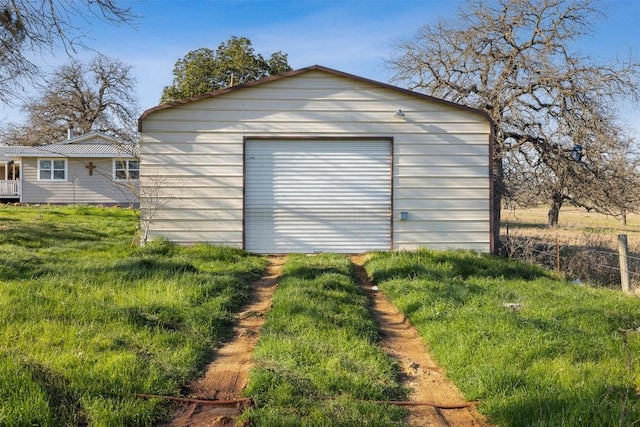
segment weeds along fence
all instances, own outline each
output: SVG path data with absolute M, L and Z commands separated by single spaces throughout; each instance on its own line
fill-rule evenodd
M 624 289 L 622 282 L 624 278 L 621 268 L 621 261 L 622 257 L 619 248 L 617 236 L 593 232 L 573 233 L 570 237 L 554 231 L 537 233 L 533 235 L 516 229 L 509 230 L 506 226 L 501 236 L 501 249 L 503 254 L 511 259 L 517 259 L 537 264 L 549 269 L 555 270 L 569 280 L 580 282 L 594 286 L 616 289 Z M 640 293 L 640 246 L 636 243 L 628 246 L 624 259 L 628 273 L 629 290 L 636 293 Z

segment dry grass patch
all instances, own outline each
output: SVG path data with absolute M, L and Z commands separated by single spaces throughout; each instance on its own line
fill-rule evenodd
M 629 215 L 627 226 L 622 226 L 617 219 L 600 214 L 576 208 L 566 208 L 561 211 L 559 227 L 551 228 L 546 226 L 546 208 L 503 210 L 501 237 L 504 253 L 510 257 L 535 263 L 556 271 L 558 262 L 557 256 L 560 255 L 560 271 L 567 279 L 580 281 L 596 286 L 618 289 L 620 285 L 620 278 L 617 234 L 626 234 L 629 245 L 629 263 L 632 285 L 637 289 L 640 284 L 640 217 L 634 214 Z

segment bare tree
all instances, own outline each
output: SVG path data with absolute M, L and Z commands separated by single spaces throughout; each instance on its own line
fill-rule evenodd
M 87 34 L 83 27 L 92 20 L 99 19 L 114 25 L 132 24 L 136 18 L 129 7 L 119 7 L 117 0 L 2 0 L 0 4 L 0 102 L 12 103 L 17 98 L 21 98 L 21 90 L 25 82 L 40 76 L 40 69 L 32 60 L 36 55 L 61 47 L 69 54 L 75 52 L 77 48 L 86 47 Z
M 486 111 L 494 121 L 496 128 L 494 155 L 494 230 L 499 233 L 501 198 L 518 190 L 506 188 L 505 169 L 510 174 L 523 174 L 536 170 L 562 175 L 576 168 L 571 152 L 576 145 L 584 148 L 583 165 L 598 163 L 600 159 L 588 157 L 607 151 L 591 146 L 605 141 L 615 123 L 616 110 L 623 100 L 640 101 L 640 62 L 632 60 L 598 64 L 589 58 L 571 50 L 574 40 L 589 33 L 593 21 L 602 15 L 598 10 L 596 0 L 469 0 L 461 5 L 456 22 L 442 21 L 433 26 L 424 26 L 413 39 L 398 43 L 398 53 L 387 62 L 395 72 L 394 80 L 419 91 Z M 573 185 L 573 181 L 567 181 L 562 185 Z M 575 193 L 575 188 L 569 188 L 568 193 Z
M 148 243 L 151 226 L 156 219 L 161 210 L 167 205 L 179 198 L 180 190 L 176 190 L 170 184 L 169 180 L 160 174 L 140 176 L 138 172 L 134 177 L 127 172 L 125 177 L 117 182 L 119 188 L 123 195 L 129 199 L 130 206 L 133 208 L 138 208 L 137 212 L 139 227 L 139 233 L 137 236 L 138 244 L 143 246 Z
M 28 114 L 25 123 L 21 125 L 11 124 L 0 132 L 0 141 L 10 145 L 45 145 L 63 140 L 69 127 L 84 133 L 94 130 L 99 130 L 128 141 L 133 141 L 137 138 L 136 127 L 136 118 L 138 114 L 138 104 L 134 94 L 135 79 L 131 76 L 131 67 L 117 60 L 99 55 L 86 64 L 76 60 L 56 70 L 40 96 L 27 102 L 22 109 Z
M 123 167 L 122 174 L 115 183 L 123 195 L 129 202 L 130 207 L 134 209 L 138 218 L 139 230 L 135 239 L 139 245 L 145 245 L 148 241 L 150 228 L 153 222 L 161 209 L 176 197 L 172 189 L 167 187 L 168 180 L 158 174 L 149 176 L 141 177 L 139 173 L 140 160 L 138 146 L 136 145 L 129 145 L 120 150 L 127 158 L 124 157 L 118 160 L 123 163 L 127 160 L 131 162 L 130 158 L 134 157 L 138 167 L 133 175 L 128 168 Z
M 588 187 L 589 191 L 585 203 L 597 211 L 618 218 L 623 226 L 627 226 L 627 213 L 637 212 L 640 208 L 640 156 L 637 145 L 630 136 L 620 135 L 622 142 L 618 147 L 602 156 L 603 162 L 599 165 L 598 178 L 599 185 Z
M 505 199 L 512 207 L 519 206 L 529 207 L 549 200 L 548 226 L 557 226 L 560 210 L 565 203 L 606 214 L 620 219 L 624 222 L 627 213 L 637 211 L 639 202 L 638 189 L 640 182 L 637 143 L 609 120 L 607 128 L 596 131 L 585 128 L 586 135 L 581 137 L 590 149 L 586 150 L 580 145 L 574 145 L 570 153 L 559 143 L 542 153 L 536 153 L 532 156 L 525 155 L 522 150 L 515 150 L 505 153 Z M 561 140 L 568 131 L 560 130 L 558 135 L 551 135 L 546 139 Z
M 109 180 L 113 179 L 113 185 L 127 201 L 128 205 L 137 216 L 139 228 L 132 242 L 143 246 L 147 244 L 152 223 L 156 219 L 162 208 L 178 199 L 182 191 L 179 189 L 185 186 L 180 180 L 173 180 L 173 184 L 178 186 L 178 190 L 170 184 L 170 180 L 158 173 L 152 175 L 140 176 L 140 153 L 138 144 L 125 141 L 113 141 L 113 146 L 117 152 L 115 173 L 113 176 L 111 171 L 96 170 L 96 173 Z M 86 165 L 91 162 L 81 162 Z
M 0 9 L 0 101 L 8 102 L 9 98 L 15 91 L 14 85 L 18 85 L 24 74 L 28 74 L 34 67 L 25 57 L 21 52 L 21 47 L 25 42 L 27 35 L 27 31 L 25 25 L 20 16 L 7 7 Z
M 173 191 L 167 189 L 167 180 L 159 175 L 145 177 L 143 182 L 139 189 L 140 209 L 140 234 L 139 245 L 146 245 L 148 241 L 152 223 L 156 218 L 159 212 L 162 208 L 173 200 L 177 198 Z

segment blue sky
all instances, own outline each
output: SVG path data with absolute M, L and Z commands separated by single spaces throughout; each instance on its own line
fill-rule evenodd
M 162 88 L 171 83 L 173 64 L 189 51 L 203 47 L 215 48 L 232 36 L 245 36 L 251 40 L 255 51 L 266 57 L 278 50 L 288 54 L 289 64 L 295 69 L 317 64 L 387 83 L 391 75 L 383 62 L 390 57 L 395 41 L 412 37 L 421 26 L 455 16 L 458 6 L 457 0 L 164 0 L 123 0 L 140 16 L 136 28 L 110 26 L 102 22 L 79 22 L 90 38 L 87 43 L 96 50 L 131 65 L 137 81 L 137 93 L 142 111 L 158 104 Z M 593 36 L 585 38 L 576 48 L 582 53 L 600 61 L 626 56 L 631 52 L 640 58 L 640 33 L 637 26 L 640 21 L 640 0 L 602 0 L 600 4 L 607 16 L 593 27 Z M 60 52 L 42 59 L 44 67 L 51 69 L 68 62 L 68 57 Z M 20 120 L 18 109 L 0 106 L 0 123 Z M 640 106 L 624 119 L 640 133 Z M 90 51 L 79 51 L 79 57 L 88 59 L 95 55 Z

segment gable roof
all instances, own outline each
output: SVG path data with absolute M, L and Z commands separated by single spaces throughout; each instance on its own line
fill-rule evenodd
M 130 143 L 121 139 L 104 133 L 99 131 L 94 130 L 84 134 L 77 135 L 54 144 L 54 145 L 75 144 L 89 143 L 98 144 L 103 144 L 108 143 L 114 145 L 125 145 Z
M 399 92 L 422 99 L 442 104 L 465 111 L 481 115 L 493 126 L 491 118 L 485 111 L 466 106 L 417 92 L 351 74 L 343 72 L 319 65 L 314 65 L 309 67 L 294 70 L 281 74 L 250 82 L 244 84 L 210 92 L 205 94 L 175 101 L 153 107 L 144 111 L 138 120 L 138 131 L 142 132 L 142 123 L 146 117 L 155 112 L 186 104 L 204 99 L 215 97 L 240 90 L 291 77 L 298 76 L 313 71 L 318 71 L 359 82 L 363 82 Z
M 6 147 L 5 152 L 5 156 L 10 157 L 51 157 L 55 158 L 59 157 L 64 158 L 135 158 L 139 156 L 139 150 L 138 146 L 112 136 L 96 131 L 92 131 L 88 133 L 71 138 L 55 144 L 40 146 L 16 146 Z

